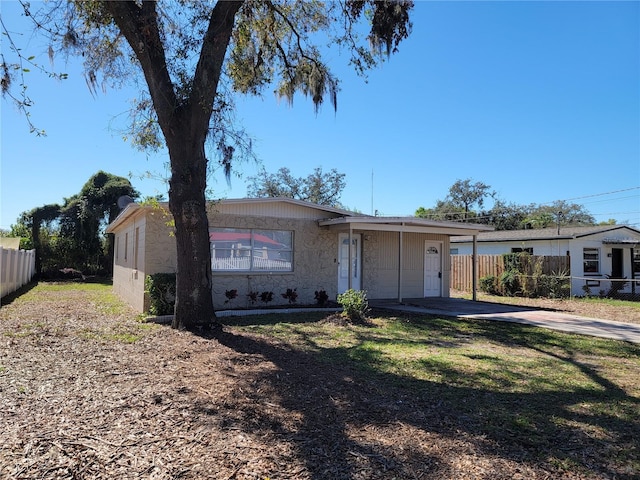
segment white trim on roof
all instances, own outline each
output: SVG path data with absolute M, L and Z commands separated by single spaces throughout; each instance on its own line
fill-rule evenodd
M 610 226 L 605 226 L 565 227 L 561 227 L 559 234 L 557 227 L 541 229 L 534 229 L 485 232 L 479 234 L 477 238 L 477 242 L 490 243 L 516 241 L 533 241 L 556 240 L 570 240 L 610 232 L 621 230 L 628 230 L 633 234 L 640 234 L 640 231 L 626 225 L 620 225 Z M 471 237 L 463 236 L 464 237 L 452 238 L 452 243 L 468 243 L 472 241 Z
M 135 203 L 129 203 L 118 215 L 114 221 L 108 225 L 105 231 L 107 233 L 113 233 L 118 227 L 124 223 L 131 217 L 139 210 L 144 207 L 139 204 Z
M 472 224 L 466 224 L 455 222 L 443 222 L 423 219 L 415 217 L 384 217 L 362 216 L 352 217 L 351 216 L 321 220 L 318 222 L 320 226 L 324 226 L 332 228 L 347 228 L 363 230 L 382 231 L 395 231 L 423 233 L 433 233 L 449 235 L 475 235 L 481 231 L 490 231 L 494 228 L 486 225 Z
M 230 199 L 221 199 L 212 203 L 231 204 L 254 204 L 277 203 L 287 203 L 291 204 L 328 212 L 341 215 L 358 216 L 362 216 L 360 214 L 330 206 L 320 205 L 305 201 L 286 197 L 267 197 L 263 198 L 252 198 Z

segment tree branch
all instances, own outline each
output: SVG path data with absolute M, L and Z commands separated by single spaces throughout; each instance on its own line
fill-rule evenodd
M 173 83 L 169 74 L 164 50 L 157 21 L 156 2 L 144 0 L 140 7 L 135 1 L 105 1 L 104 4 L 107 10 L 113 17 L 116 24 L 134 52 L 140 64 L 144 74 L 159 122 L 165 136 L 170 135 L 172 131 L 164 131 L 170 129 L 176 119 L 176 111 L 179 106 L 177 100 Z
M 278 14 L 289 27 L 295 36 L 298 50 L 301 57 L 311 62 L 324 69 L 324 65 L 320 63 L 317 59 L 310 57 L 307 55 L 305 50 L 302 45 L 301 40 L 301 36 L 289 18 L 272 2 L 268 0 L 267 4 L 274 12 Z M 284 52 L 282 49 L 280 44 L 276 41 L 278 47 L 284 56 Z M 286 56 L 282 59 L 287 62 Z
M 236 14 L 243 5 L 244 1 L 219 1 L 212 11 L 207 30 L 202 41 L 202 47 L 193 80 L 193 87 L 190 98 L 191 117 L 195 128 L 206 134 L 213 109 L 213 105 L 217 90 L 218 83 L 221 75 L 224 60 L 234 27 Z

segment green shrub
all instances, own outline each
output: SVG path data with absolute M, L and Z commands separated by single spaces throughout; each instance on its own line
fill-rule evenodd
M 488 294 L 495 295 L 499 293 L 497 287 L 497 278 L 492 275 L 487 275 L 479 279 L 479 287 L 480 291 Z
M 550 275 L 540 275 L 537 285 L 537 292 L 538 296 L 550 298 L 566 298 L 570 296 L 570 277 L 567 271 L 557 272 L 559 273 L 554 272 Z
M 342 307 L 343 309 L 342 315 L 352 321 L 357 320 L 364 320 L 369 309 L 368 302 L 366 296 L 366 292 L 362 290 L 356 290 L 350 289 L 342 294 L 338 294 L 337 301 Z
M 153 315 L 170 315 L 174 313 L 174 309 L 176 294 L 176 277 L 175 273 L 160 273 L 151 275 L 145 277 L 145 292 L 149 294 L 150 298 L 150 302 L 149 313 Z
M 505 270 L 500 276 L 500 283 L 504 291 L 507 296 L 513 296 L 520 291 L 520 287 L 519 274 L 517 270 Z

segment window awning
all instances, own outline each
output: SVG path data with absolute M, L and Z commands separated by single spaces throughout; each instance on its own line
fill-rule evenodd
M 606 238 L 601 241 L 605 245 L 618 245 L 625 246 L 636 247 L 640 245 L 640 240 L 631 238 L 621 239 L 610 238 Z

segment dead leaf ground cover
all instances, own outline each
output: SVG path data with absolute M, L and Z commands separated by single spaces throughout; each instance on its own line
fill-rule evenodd
M 369 325 L 339 325 L 316 313 L 228 318 L 224 333 L 215 339 L 145 323 L 112 296 L 108 285 L 38 284 L 0 309 L 0 478 L 17 479 L 317 479 L 633 479 L 640 473 L 640 347 L 632 344 L 563 334 L 515 324 L 374 313 Z

